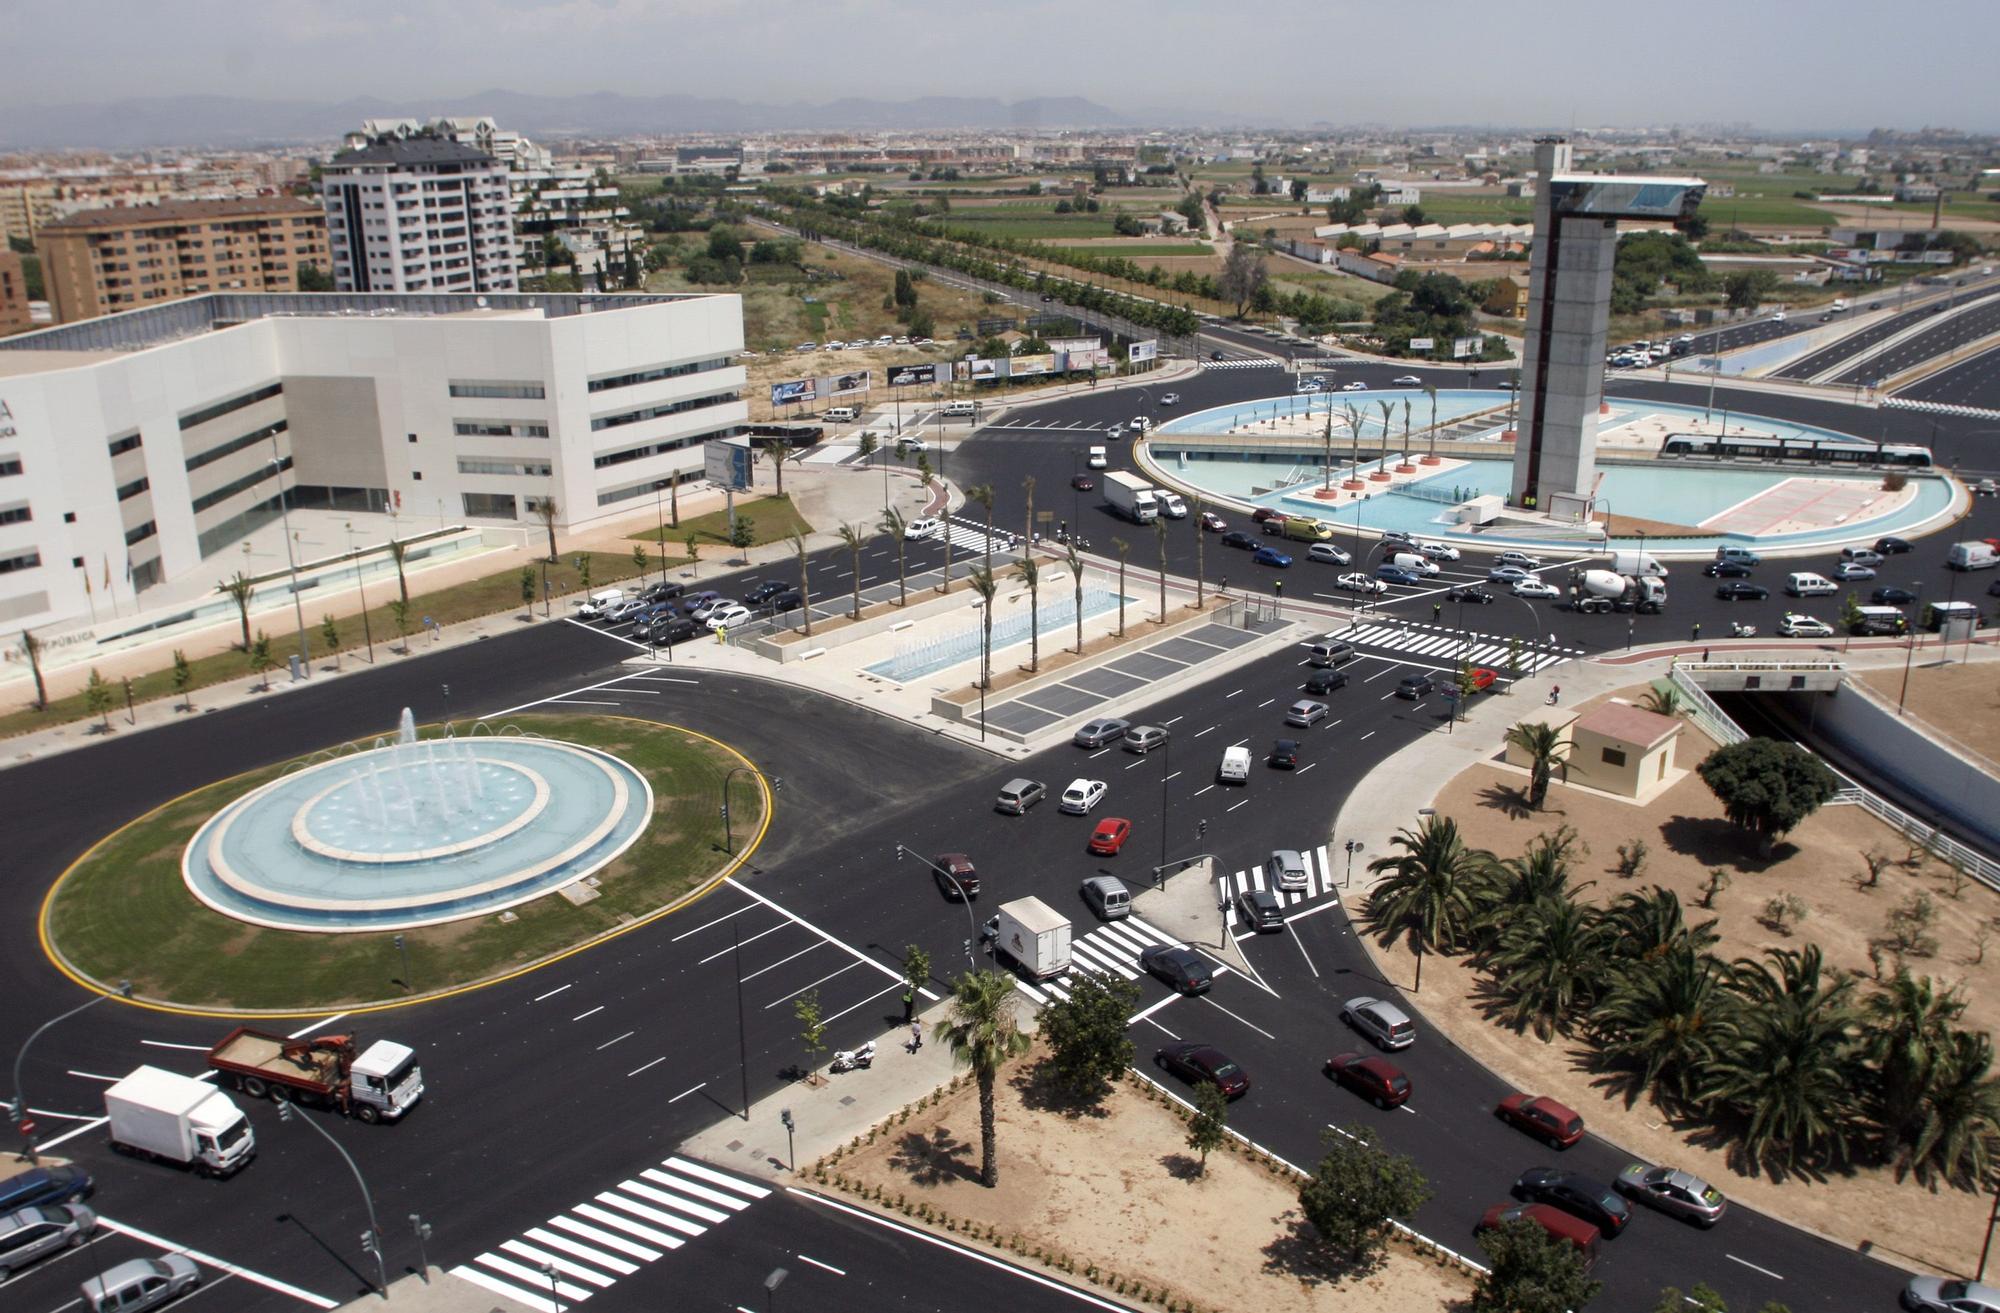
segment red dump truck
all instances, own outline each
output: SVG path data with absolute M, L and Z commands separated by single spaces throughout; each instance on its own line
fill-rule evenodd
M 357 1053 L 353 1035 L 335 1034 L 300 1040 L 239 1026 L 209 1051 L 209 1065 L 249 1097 L 332 1106 L 367 1123 L 398 1119 L 421 1098 L 425 1087 L 414 1049 L 381 1039 Z

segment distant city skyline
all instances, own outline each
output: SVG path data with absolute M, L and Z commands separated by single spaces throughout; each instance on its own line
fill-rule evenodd
M 1937 0 L 1889 18 L 1856 0 L 1823 0 L 1807 9 L 1770 2 L 1731 7 L 1724 16 L 1663 6 L 1636 12 L 1597 0 L 1541 0 L 1518 11 L 1448 0 L 1423 9 L 1421 22 L 1365 4 L 1225 12 L 1195 0 L 1157 0 L 1141 9 L 1028 0 L 1001 13 L 895 0 L 837 5 L 770 0 L 751 7 L 722 0 L 412 0 L 391 9 L 311 0 L 265 8 L 215 0 L 146 7 L 82 0 L 75 4 L 11 7 L 9 44 L 38 57 L 13 61 L 0 92 L 0 119 L 11 109 L 200 95 L 297 101 L 461 102 L 490 88 L 545 96 L 683 94 L 771 106 L 927 97 L 1074 97 L 1102 104 L 1132 125 L 1218 123 L 1625 127 L 1730 122 L 1777 134 L 1947 127 L 1972 132 L 2000 132 L 2000 80 L 1992 76 L 1993 39 L 2000 31 L 1991 0 Z

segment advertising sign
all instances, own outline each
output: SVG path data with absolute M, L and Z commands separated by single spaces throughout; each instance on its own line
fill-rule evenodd
M 887 384 L 891 387 L 899 387 L 921 385 L 944 381 L 941 375 L 942 367 L 929 364 L 891 367 L 887 370 Z
M 864 392 L 869 389 L 872 371 L 866 370 L 832 376 L 826 379 L 825 395 L 831 397 L 846 395 L 858 392 Z
M 1158 348 L 1157 338 L 1143 341 L 1136 341 L 1130 344 L 1127 356 L 1128 362 L 1135 364 L 1157 360 Z
M 1434 349 L 1435 339 L 1428 337 L 1413 337 L 1408 340 L 1408 349 L 1415 351 L 1429 351 Z
M 985 380 L 993 380 L 999 377 L 996 360 L 990 359 L 975 358 L 970 362 L 970 376 L 974 381 Z
M 1101 339 L 1094 336 L 1088 337 L 1062 337 L 1046 339 L 1051 351 L 1060 354 L 1068 352 L 1082 352 L 1096 349 L 1102 345 Z
M 1478 356 L 1481 351 L 1482 342 L 1480 337 L 1462 337 L 1454 339 L 1452 355 L 1454 359 L 1464 359 Z
M 809 403 L 815 400 L 817 395 L 817 379 L 808 378 L 775 383 L 770 386 L 771 405 L 776 406 Z
M 704 476 L 718 486 L 735 491 L 745 491 L 751 487 L 751 449 L 747 438 L 736 437 L 710 440 L 704 443 Z
M 1109 352 L 1101 347 L 1065 351 L 1060 354 L 1062 372 L 1088 372 L 1110 365 Z
M 1010 360 L 1009 377 L 1019 377 L 1053 372 L 1055 365 L 1054 354 L 1017 355 Z

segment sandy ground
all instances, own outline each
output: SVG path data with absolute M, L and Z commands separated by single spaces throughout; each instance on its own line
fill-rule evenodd
M 1905 856 L 1908 845 L 1857 807 L 1827 807 L 1808 820 L 1769 863 L 1730 825 L 1705 785 L 1691 773 L 1643 808 L 1555 783 L 1542 813 L 1526 813 L 1519 804 L 1525 773 L 1482 764 L 1452 780 L 1436 802 L 1440 813 L 1457 819 L 1468 843 L 1507 857 L 1519 854 L 1537 833 L 1570 823 L 1590 846 L 1572 881 L 1592 882 L 1581 896 L 1598 904 L 1658 884 L 1679 893 L 1692 922 L 1714 917 L 1722 940 L 1713 951 L 1725 959 L 1759 955 L 1766 947 L 1819 944 L 1831 966 L 1872 976 L 1868 942 L 1881 934 L 1885 913 L 1915 891 L 1928 892 L 1938 909 L 1936 956 L 1910 960 L 1912 971 L 1962 985 L 1970 1004 L 1964 1023 L 1990 1032 L 2000 1014 L 2000 992 L 1990 987 L 2000 969 L 2000 942 L 1978 963 L 1975 935 L 2000 912 L 2000 895 L 1971 881 L 1953 898 L 1944 868 L 1892 866 L 1874 889 L 1861 889 L 1866 849 Z M 1723 1149 L 1698 1147 L 1691 1128 L 1674 1127 L 1649 1100 L 1628 1108 L 1588 1070 L 1581 1045 L 1542 1042 L 1487 1020 L 1476 1000 L 1481 979 L 1461 959 L 1430 957 L 1424 963 L 1421 1005 L 1436 1023 L 1481 1061 L 1520 1087 L 1554 1096 L 1581 1111 L 1594 1129 L 1651 1160 L 1672 1163 L 1707 1177 L 1734 1198 L 1852 1245 L 1867 1241 L 1909 1266 L 1950 1272 L 1963 1266 L 1985 1223 L 1987 1199 L 1949 1189 L 1933 1195 L 1882 1170 L 1862 1169 L 1826 1180 L 1794 1179 L 1782 1185 L 1732 1169 Z M 1759 920 L 1766 901 L 1789 893 L 1804 899 L 1810 912 L 1790 933 L 1777 933 Z M 1652 850 L 1641 874 L 1630 880 L 1617 875 L 1617 844 L 1642 837 Z M 1733 877 L 1707 913 L 1698 907 L 1701 881 L 1717 865 Z M 1377 952 L 1393 980 L 1411 981 L 1416 963 L 1401 946 Z M 1692 767 L 1713 745 L 1691 726 L 1684 733 L 1679 764 Z M 1636 701 L 1643 689 L 1620 694 Z
M 1982 756 L 1990 762 L 2000 757 L 2000 667 L 1988 662 L 1940 664 L 1941 650 L 1938 635 L 1921 633 L 1922 642 L 1912 652 L 1907 697 L 1903 703 L 1909 716 L 1921 721 L 1927 730 L 1967 753 Z M 1878 697 L 1894 707 L 1903 693 L 1904 672 L 1899 666 L 1857 672 Z M 1952 644 L 1949 650 L 1954 657 L 1963 657 L 1963 644 Z
M 1050 1102 L 1033 1056 L 1004 1071 L 998 1093 L 999 1188 L 989 1191 L 979 1185 L 978 1087 L 969 1079 L 934 1105 L 889 1126 L 880 1138 L 828 1165 L 828 1170 L 883 1189 L 890 1207 L 900 1197 L 954 1218 L 958 1229 L 984 1240 L 997 1227 L 999 1247 L 1019 1235 L 1027 1252 L 1067 1255 L 1080 1283 L 1092 1263 L 1100 1270 L 1099 1283 L 1115 1293 L 1114 1274 L 1154 1291 L 1160 1302 L 1188 1300 L 1200 1309 L 1252 1308 L 1288 1313 L 1337 1308 L 1369 1309 L 1373 1313 L 1432 1313 L 1462 1307 L 1473 1283 L 1459 1268 L 1396 1246 L 1373 1275 L 1336 1280 L 1317 1265 L 1296 1236 L 1302 1224 L 1291 1177 L 1228 1150 L 1210 1154 L 1205 1175 L 1197 1175 L 1181 1117 L 1134 1081 L 1120 1087 L 1097 1113 L 1076 1114 Z

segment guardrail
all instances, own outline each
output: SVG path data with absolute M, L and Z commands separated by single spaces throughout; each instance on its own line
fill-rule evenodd
M 1669 674 L 1670 681 L 1690 707 L 1686 713 L 1710 738 L 1725 746 L 1744 741 L 1750 736 L 1729 717 L 1701 686 L 1676 663 Z

